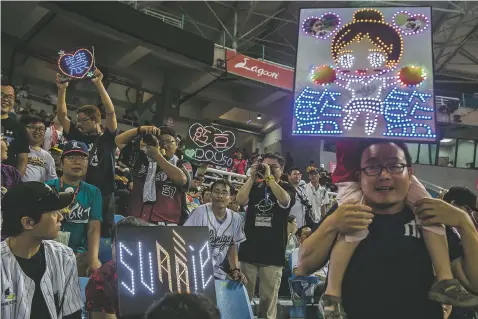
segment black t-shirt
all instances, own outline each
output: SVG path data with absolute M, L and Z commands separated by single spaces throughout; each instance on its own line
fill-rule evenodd
M 115 168 L 115 175 L 116 189 L 121 190 L 121 189 L 125 189 L 128 190 L 128 185 L 131 181 L 132 183 L 132 174 L 128 171 L 123 171 L 118 168 Z
M 384 319 L 443 319 L 443 313 L 441 305 L 428 299 L 428 292 L 435 280 L 431 260 L 423 238 L 422 231 L 415 221 L 415 216 L 411 210 L 407 208 L 404 212 L 392 215 L 382 215 L 376 214 L 373 222 L 369 227 L 370 234 L 360 243 L 351 259 L 343 280 L 342 289 L 343 305 L 349 319 Z M 451 261 L 463 255 L 463 251 L 458 236 L 451 228 L 447 228 L 447 236 Z
M 74 140 L 83 142 L 87 144 L 89 149 L 89 165 L 85 181 L 99 188 L 103 196 L 108 195 L 114 191 L 115 185 L 115 154 L 116 146 L 115 142 L 116 132 L 110 132 L 107 128 L 102 135 L 86 135 L 79 131 L 75 125 L 71 124 L 69 132 L 65 136 L 69 141 Z
M 17 154 L 30 152 L 27 134 L 25 127 L 17 120 L 9 117 L 9 118 L 1 120 L 2 133 L 6 139 L 9 144 L 8 149 L 8 159 L 3 163 L 16 167 L 17 165 Z
M 265 183 L 255 183 L 252 187 L 250 193 L 244 228 L 246 237 L 246 241 L 241 243 L 239 253 L 239 260 L 249 263 L 256 263 L 268 265 L 284 266 L 285 252 L 287 241 L 287 226 L 290 209 L 295 203 L 295 189 L 291 184 L 284 182 L 280 182 L 280 186 L 289 193 L 291 200 L 288 208 L 283 208 L 278 204 L 277 199 L 268 186 L 267 188 Z
M 40 282 L 46 270 L 46 262 L 44 248 L 43 244 L 41 244 L 40 249 L 32 258 L 28 259 L 23 258 L 15 256 L 23 272 L 30 278 L 34 281 L 35 285 L 35 289 L 32 302 L 31 313 L 30 319 L 51 319 L 51 317 L 42 292 L 41 289 Z

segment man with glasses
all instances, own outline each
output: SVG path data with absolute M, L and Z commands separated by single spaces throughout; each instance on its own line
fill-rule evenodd
M 100 231 L 102 219 L 102 199 L 100 190 L 95 186 L 83 181 L 86 175 L 88 167 L 88 148 L 84 143 L 76 141 L 69 141 L 65 146 L 61 158 L 63 166 L 63 174 L 61 178 L 55 179 L 46 183 L 60 192 L 70 192 L 74 194 L 73 202 L 68 208 L 69 212 L 62 223 L 60 235 L 57 240 L 72 248 L 75 253 L 77 258 L 78 270 L 79 276 L 84 277 L 89 273 L 99 268 L 101 264 L 98 258 L 99 249 Z
M 251 177 L 241 188 L 236 197 L 236 203 L 241 206 L 248 205 L 245 220 L 245 227 L 246 241 L 241 244 L 239 251 L 239 259 L 241 263 L 241 269 L 248 281 L 246 285 L 250 300 L 253 298 L 258 273 L 260 277 L 260 284 L 259 288 L 260 300 L 258 316 L 262 318 L 275 319 L 277 314 L 277 302 L 288 239 L 287 227 L 290 208 L 295 204 L 295 190 L 291 184 L 280 180 L 284 164 L 284 159 L 276 154 L 268 153 L 262 156 L 262 163 L 251 166 Z
M 0 275 L 1 309 L 1 316 L 6 319 L 21 318 L 50 319 L 54 318 L 73 319 L 80 319 L 82 303 L 80 292 L 75 255 L 70 248 L 54 241 L 59 232 L 63 218 L 61 211 L 72 202 L 74 195 L 70 193 L 58 193 L 53 189 L 41 182 L 27 182 L 12 187 L 5 195 L 2 200 L 2 229 L 8 229 L 11 236 L 1 243 L 1 254 L 2 258 Z
M 230 275 L 232 279 L 241 282 L 245 282 L 245 278 L 238 266 L 238 245 L 246 239 L 241 226 L 242 222 L 241 216 L 227 208 L 228 205 L 231 201 L 231 196 L 234 190 L 230 182 L 225 180 L 217 180 L 211 185 L 212 194 L 211 203 L 200 206 L 193 210 L 184 226 L 207 226 L 209 229 L 209 242 L 214 264 L 214 274 L 217 279 L 226 279 L 227 275 L 222 266 L 226 256 L 231 270 Z
M 400 142 L 384 142 L 363 142 L 355 151 L 354 161 L 357 180 L 363 194 L 363 204 L 343 204 L 325 218 L 317 230 L 300 246 L 299 255 L 298 274 L 312 273 L 324 265 L 333 246 L 337 249 L 336 238 L 358 231 L 367 231 L 367 236 L 359 242 L 350 259 L 345 261 L 345 273 L 340 284 L 341 290 L 341 299 L 328 294 L 322 301 L 325 312 L 325 318 L 372 318 L 443 319 L 442 304 L 465 304 L 471 307 L 478 299 L 466 291 L 463 286 L 471 291 L 478 292 L 478 265 L 475 260 L 478 255 L 478 234 L 465 214 L 458 209 L 440 200 L 429 198 L 423 199 L 416 204 L 415 214 L 407 202 L 407 195 L 411 190 L 410 185 L 412 181 L 411 158 L 405 145 Z M 428 249 L 429 243 L 424 240 L 425 234 L 424 227 L 440 227 L 440 225 L 459 228 L 462 239 L 462 248 L 456 235 L 452 233 L 448 238 L 449 262 L 441 260 L 441 264 L 432 261 L 434 248 Z M 443 272 L 451 262 L 451 279 L 443 279 L 437 276 L 439 281 L 435 283 L 434 267 L 437 274 Z M 331 277 L 333 271 L 339 271 L 330 264 L 328 276 Z
M 8 159 L 3 163 L 15 167 L 16 167 L 22 177 L 25 173 L 28 161 L 29 145 L 25 128 L 19 123 L 17 119 L 11 117 L 10 114 L 13 110 L 15 102 L 15 91 L 13 85 L 2 82 L 1 89 L 1 125 L 2 135 L 5 137 L 8 144 Z
M 89 152 L 88 169 L 86 177 L 86 182 L 99 188 L 102 196 L 102 210 L 103 222 L 101 231 L 104 237 L 110 237 L 110 232 L 113 225 L 114 211 L 115 165 L 115 152 L 116 150 L 115 139 L 117 127 L 117 121 L 114 106 L 102 82 L 103 74 L 96 68 L 95 76 L 91 81 L 95 86 L 101 98 L 101 101 L 105 108 L 106 116 L 105 123 L 107 129 L 101 130 L 101 114 L 99 108 L 93 105 L 85 105 L 77 109 L 77 119 L 76 126 L 72 125 L 67 115 L 66 94 L 68 83 L 60 83 L 60 77 L 57 73 L 56 83 L 58 88 L 58 99 L 56 115 L 63 129 L 66 140 L 72 140 L 84 142 L 88 147 Z
M 146 221 L 157 224 L 174 226 L 185 222 L 188 215 L 186 200 L 186 193 L 191 184 L 192 168 L 189 163 L 176 157 L 177 143 L 175 131 L 169 127 L 141 126 L 122 133 L 116 137 L 116 143 L 122 151 L 120 157 L 122 162 L 130 167 L 134 182 L 133 189 L 130 196 L 126 215 L 139 217 Z
M 30 181 L 36 181 L 45 182 L 57 178 L 55 163 L 52 155 L 41 147 L 44 139 L 46 127 L 44 122 L 40 117 L 31 115 L 25 115 L 21 117 L 20 122 L 24 125 L 27 130 L 28 139 L 30 146 L 30 151 L 28 155 L 28 162 L 26 172 L 22 179 L 23 182 Z

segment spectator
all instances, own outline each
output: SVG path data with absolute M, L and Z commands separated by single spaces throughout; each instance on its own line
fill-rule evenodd
M 2 192 L 2 198 L 7 190 L 21 182 L 21 177 L 18 171 L 15 167 L 5 164 L 4 163 L 8 156 L 8 147 L 6 139 L 2 136 L 0 141 L 1 161 L 1 185 L 2 189 L 1 194 Z
M 127 215 L 139 217 L 149 222 L 164 225 L 175 225 L 184 223 L 188 215 L 185 194 L 191 183 L 192 168 L 189 163 L 178 159 L 175 154 L 177 145 L 176 146 L 175 131 L 167 127 L 157 128 L 153 126 L 141 126 L 136 129 L 129 130 L 116 137 L 116 143 L 123 153 L 123 162 L 132 169 L 134 185 L 130 198 Z M 154 140 L 155 146 L 147 144 Z M 158 136 L 160 141 L 156 141 Z
M 81 319 L 81 312 L 82 304 L 75 257 L 71 249 L 52 240 L 58 236 L 59 225 L 63 218 L 60 211 L 71 203 L 74 195 L 66 193 L 59 194 L 41 182 L 27 182 L 12 187 L 2 199 L 2 230 L 8 229 L 11 236 L 1 243 L 1 253 L 2 257 L 1 270 L 0 290 L 2 294 L 2 318 L 23 318 L 48 319 L 52 318 L 75 319 Z
M 119 209 L 118 214 L 123 215 L 126 213 L 127 206 L 129 201 L 130 192 L 132 191 L 133 187 L 133 178 L 131 173 L 126 165 L 119 161 L 115 169 L 115 173 L 116 189 L 115 194 L 117 198 L 117 206 Z
M 48 181 L 47 184 L 59 191 L 74 192 L 74 198 L 72 203 L 69 208 L 61 227 L 61 232 L 58 240 L 73 249 L 77 258 L 78 274 L 82 277 L 87 276 L 88 272 L 94 271 L 99 268 L 101 264 L 98 258 L 99 249 L 100 231 L 102 219 L 101 209 L 102 205 L 102 201 L 100 190 L 95 186 L 83 181 L 87 173 L 88 163 L 88 148 L 84 143 L 75 141 L 69 141 L 66 145 L 62 155 L 63 171 L 62 177 L 57 179 Z
M 96 68 L 95 76 L 91 81 L 95 86 L 100 96 L 106 111 L 106 129 L 101 131 L 101 114 L 98 107 L 91 105 L 84 105 L 77 110 L 77 126 L 72 125 L 67 116 L 66 93 L 68 82 L 64 83 L 60 83 L 58 73 L 56 81 L 58 89 L 58 102 L 56 111 L 56 115 L 64 131 L 64 135 L 67 140 L 73 140 L 82 142 L 86 144 L 91 155 L 88 164 L 88 171 L 86 177 L 86 182 L 99 188 L 102 196 L 102 218 L 103 222 L 101 232 L 105 237 L 109 237 L 109 233 L 113 224 L 114 216 L 114 207 L 115 167 L 115 159 L 114 154 L 116 149 L 115 140 L 117 128 L 117 121 L 114 106 L 102 82 L 103 74 Z
M 89 313 L 89 319 L 120 319 L 119 314 L 118 286 L 116 263 L 116 252 L 113 248 L 113 259 L 103 265 L 93 273 L 89 280 L 85 290 L 86 296 L 86 309 Z M 112 234 L 112 247 L 116 247 L 115 236 L 116 232 L 116 228 L 128 225 L 133 226 L 156 226 L 136 217 L 129 216 L 121 220 L 113 227 Z
M 320 220 L 315 218 L 317 214 L 312 211 L 312 207 L 306 193 L 305 185 L 301 185 L 302 175 L 297 167 L 292 167 L 288 173 L 288 178 L 289 182 L 295 189 L 295 196 L 296 198 L 294 206 L 291 207 L 290 214 L 296 217 L 297 221 L 297 225 L 299 228 L 305 225 L 312 226 Z
M 329 195 L 324 183 L 325 179 L 322 177 L 319 178 L 320 174 L 317 170 L 311 170 L 309 173 L 309 182 L 305 188 L 305 193 L 310 202 L 312 206 L 312 211 L 314 215 L 316 221 L 320 221 L 325 215 L 326 211 L 326 207 L 329 203 Z
M 246 240 L 242 227 L 242 221 L 240 215 L 228 209 L 227 207 L 231 201 L 231 195 L 234 190 L 230 182 L 223 180 L 218 180 L 211 185 L 213 197 L 210 204 L 200 206 L 192 211 L 184 226 L 208 226 L 209 230 L 209 242 L 213 260 L 215 278 L 220 279 L 226 279 L 227 274 L 222 267 L 223 262 L 227 258 L 231 270 L 230 277 L 234 280 L 245 283 L 245 278 L 238 266 L 238 245 Z
M 18 168 L 17 169 L 22 177 L 25 173 L 28 161 L 29 145 L 25 128 L 15 119 L 9 116 L 9 114 L 12 110 L 15 102 L 15 90 L 11 84 L 2 83 L 1 90 L 1 98 L 2 102 L 1 107 L 1 122 L 2 134 L 8 144 L 8 155 L 5 164 Z
M 296 217 L 292 215 L 288 215 L 288 220 L 287 229 L 288 239 L 286 247 L 286 256 L 290 254 L 293 250 L 297 248 L 299 243 L 298 242 L 296 235 L 298 228 Z
M 50 150 L 50 153 L 52 157 L 54 160 L 56 171 L 57 177 L 61 177 L 63 173 L 63 169 L 61 160 L 61 156 L 63 152 L 60 148 L 54 147 L 53 146 Z
M 147 311 L 144 319 L 221 319 L 220 313 L 216 306 L 205 297 L 197 294 L 183 294 L 177 293 L 175 294 L 168 294 L 159 301 L 153 303 Z
M 248 282 L 246 286 L 250 299 L 253 297 L 258 272 L 260 277 L 260 301 L 258 317 L 276 318 L 278 292 L 284 263 L 285 249 L 287 242 L 287 219 L 291 208 L 295 202 L 295 192 L 292 186 L 287 183 L 280 182 L 280 177 L 285 163 L 282 157 L 269 153 L 263 156 L 263 162 L 259 165 L 254 165 L 251 170 L 251 177 L 241 188 L 236 198 L 236 202 L 241 206 L 248 205 L 245 224 L 246 241 L 240 245 L 239 256 L 242 272 L 246 275 Z M 258 173 L 263 175 L 264 181 L 257 183 Z
M 63 128 L 60 123 L 56 115 L 53 119 L 52 124 L 46 129 L 44 142 L 43 145 L 43 149 L 47 151 L 48 151 L 53 147 L 55 147 L 60 146 L 64 144 Z
M 236 173 L 237 174 L 244 175 L 246 171 L 247 164 L 247 160 L 243 158 L 243 153 L 239 150 L 238 150 L 235 155 L 235 157 L 233 161 L 233 165 L 232 172 Z
M 202 204 L 207 204 L 211 202 L 212 197 L 212 193 L 210 188 L 206 187 L 204 188 L 203 189 L 201 195 L 202 200 Z
M 307 166 L 306 170 L 308 174 L 311 170 L 316 170 L 317 168 L 317 167 L 314 161 L 312 160 L 311 160 L 308 167 Z
M 193 198 L 200 200 L 201 196 L 202 186 L 202 184 L 204 180 L 204 176 L 203 175 L 194 176 L 191 185 L 191 186 L 189 189 L 188 194 Z
M 344 310 L 350 319 L 361 318 L 405 318 L 409 319 L 436 318 L 443 318 L 443 310 L 439 303 L 428 300 L 428 292 L 434 281 L 434 275 L 431 259 L 424 242 L 422 233 L 418 227 L 412 210 L 407 207 L 405 198 L 411 182 L 410 170 L 403 169 L 399 172 L 382 174 L 384 168 L 390 169 L 390 164 L 404 163 L 403 168 L 411 166 L 411 159 L 404 145 L 397 142 L 392 143 L 377 142 L 363 144 L 356 152 L 355 167 L 366 167 L 369 174 L 371 167 L 379 167 L 382 172 L 375 176 L 369 176 L 360 168 L 359 182 L 365 201 L 370 206 L 358 205 L 341 205 L 332 213 L 322 220 L 322 224 L 300 247 L 298 268 L 299 274 L 306 274 L 322 268 L 338 233 L 369 229 L 370 235 L 360 242 L 359 246 L 348 263 L 342 285 L 343 308 L 335 313 L 336 318 L 342 316 Z M 416 213 L 423 226 L 444 224 L 448 226 L 459 226 L 463 249 L 460 248 L 458 236 L 452 234 L 448 238 L 454 274 L 465 286 L 474 291 L 478 291 L 478 268 L 473 260 L 477 254 L 478 236 L 470 221 L 462 211 L 440 200 L 425 199 L 417 206 Z M 469 295 L 457 281 L 451 280 L 448 290 L 463 301 L 470 301 Z M 386 195 L 383 193 L 384 185 L 389 185 Z M 452 298 L 446 298 L 444 303 L 450 302 Z M 332 265 L 327 275 L 331 276 Z M 330 307 L 325 317 L 330 316 Z
M 443 198 L 444 201 L 453 205 L 467 212 L 476 228 L 478 231 L 478 201 L 477 197 L 473 192 L 468 189 L 464 187 L 454 186 L 444 193 Z
M 28 155 L 28 162 L 25 174 L 22 178 L 22 182 L 31 181 L 36 181 L 45 182 L 49 180 L 56 179 L 57 177 L 54 159 L 47 151 L 41 148 L 43 141 L 46 127 L 42 119 L 39 116 L 23 115 L 20 122 L 24 125 L 27 130 L 28 141 L 30 146 L 30 151 Z

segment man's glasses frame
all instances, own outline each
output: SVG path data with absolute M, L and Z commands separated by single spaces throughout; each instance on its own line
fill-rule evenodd
M 388 173 L 393 174 L 398 174 L 402 173 L 407 166 L 406 164 L 400 163 L 395 163 L 393 164 L 389 164 L 385 165 L 379 164 L 375 165 L 371 165 L 363 168 L 360 168 L 360 171 L 362 171 L 368 176 L 378 176 L 382 174 L 384 168 Z

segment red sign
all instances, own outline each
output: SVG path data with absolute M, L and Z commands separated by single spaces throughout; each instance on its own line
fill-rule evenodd
M 329 172 L 332 173 L 335 171 L 336 167 L 336 162 L 329 162 Z
M 292 91 L 293 90 L 294 70 L 293 68 L 287 68 L 278 66 L 274 64 L 252 58 L 235 52 L 230 50 L 226 50 L 227 68 L 228 72 L 236 75 L 260 82 Z

